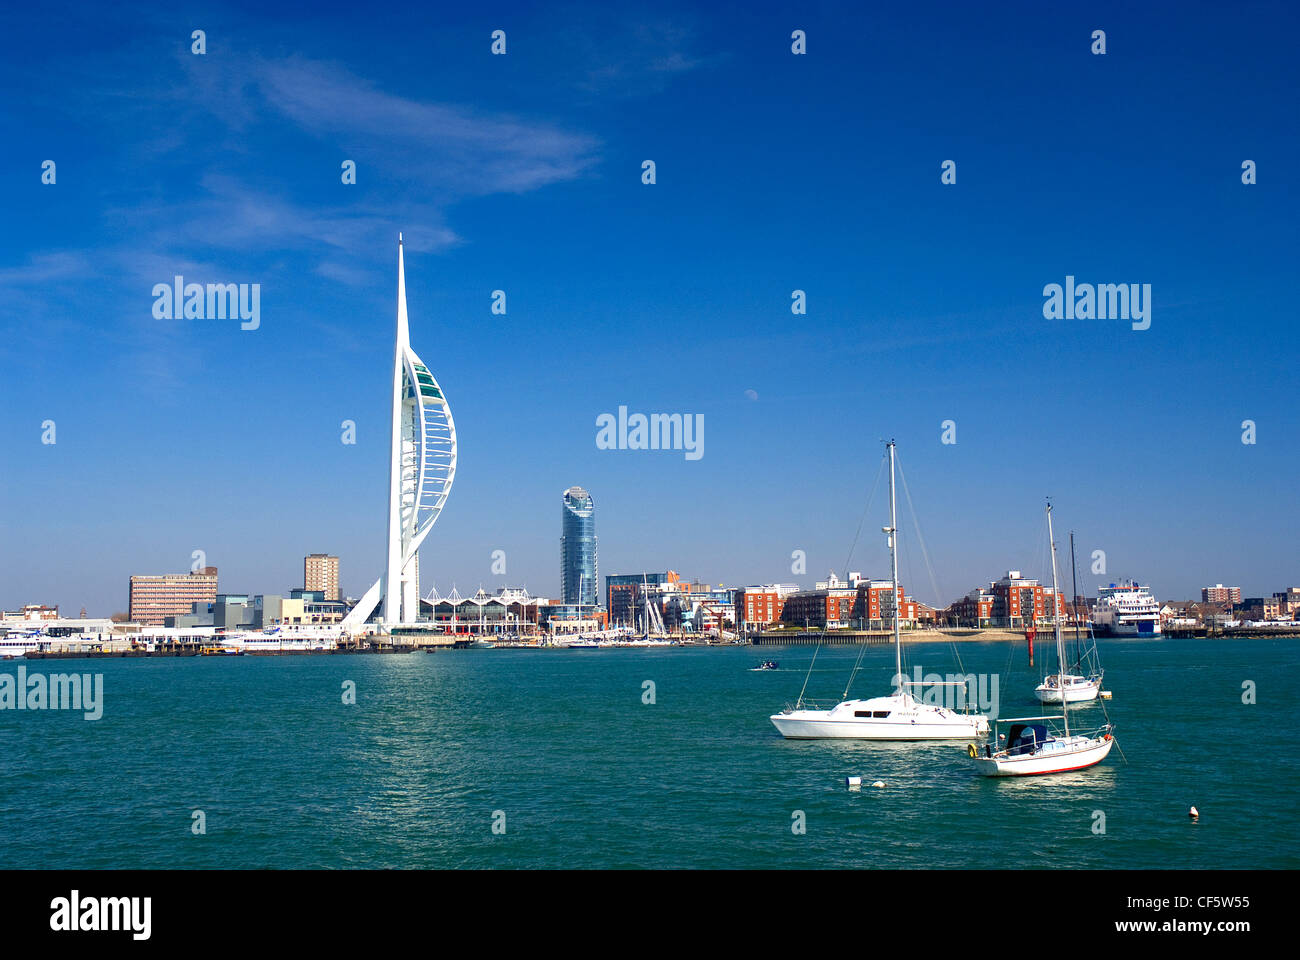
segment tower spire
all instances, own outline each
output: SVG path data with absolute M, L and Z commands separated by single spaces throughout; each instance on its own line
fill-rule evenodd
M 401 232 L 399 235 L 398 286 L 397 321 L 397 349 L 400 355 L 401 349 L 409 344 L 409 332 L 404 273 L 404 250 Z
M 381 603 L 380 621 L 386 626 L 415 622 L 419 617 L 419 549 L 442 510 L 454 478 L 456 465 L 456 432 L 450 409 L 437 380 L 410 347 L 404 269 L 404 237 L 399 233 L 396 335 L 391 384 L 391 420 L 387 542 L 387 557 L 383 574 L 344 619 L 345 628 L 359 630 Z
M 405 291 L 403 247 L 399 232 L 397 316 L 391 399 L 390 481 L 386 571 L 384 579 L 383 621 L 388 624 L 402 622 L 405 612 L 402 608 L 403 554 L 403 519 L 401 510 L 404 484 L 403 443 L 405 421 L 403 404 L 405 381 L 405 355 L 409 347 L 409 334 Z

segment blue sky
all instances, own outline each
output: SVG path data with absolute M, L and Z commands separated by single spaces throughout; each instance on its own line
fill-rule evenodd
M 449 395 L 461 440 L 457 484 L 421 555 L 423 589 L 524 584 L 538 594 L 559 593 L 560 493 L 580 483 L 596 498 L 601 574 L 669 569 L 713 583 L 806 582 L 843 568 L 887 437 L 895 437 L 944 603 L 1012 567 L 1041 574 L 1042 497 L 1054 496 L 1060 529 L 1078 531 L 1080 558 L 1105 549 L 1108 579 L 1134 575 L 1170 599 L 1222 581 L 1256 595 L 1299 583 L 1295 478 L 1300 470 L 1295 362 L 1297 9 L 1292 5 L 922 4 L 490 5 L 467 11 L 406 8 L 373 20 L 354 5 L 325 6 L 304 22 L 294 6 L 263 3 L 157 8 L 84 4 L 5 10 L 0 35 L 3 230 L 0 234 L 0 433 L 7 453 L 0 485 L 0 607 L 43 601 L 101 616 L 124 608 L 131 573 L 183 572 L 202 549 L 228 592 L 283 592 L 299 582 L 305 552 L 340 554 L 344 591 L 359 596 L 382 566 L 397 231 L 405 232 L 412 343 Z M 179 273 L 191 281 L 260 283 L 261 328 L 220 320 L 154 320 L 151 288 Z M 1152 284 L 1151 329 L 1116 320 L 1044 320 L 1042 288 L 1073 274 L 1079 282 Z M 595 418 L 618 410 L 704 415 L 706 454 L 597 450 Z M 878 496 L 850 566 L 884 574 Z M 914 548 L 900 569 L 910 592 L 937 599 Z M 492 30 L 507 31 L 507 55 L 489 54 Z M 507 315 L 490 313 L 492 290 L 507 291 Z M 807 55 L 791 55 L 793 29 L 807 31 Z M 791 314 L 792 290 L 807 291 L 808 314 Z M 1107 54 L 1090 54 L 1092 30 L 1106 30 Z M 357 422 L 357 444 L 340 443 L 342 420 Z M 1256 161 L 1258 184 L 1241 184 L 1242 161 Z M 806 552 L 807 575 L 791 574 L 791 551 Z M 940 164 L 956 161 L 957 184 L 940 184 Z M 191 30 L 206 31 L 206 54 L 191 54 Z M 339 182 L 345 159 L 357 162 L 357 184 Z M 495 549 L 506 550 L 507 575 L 490 572 Z M 56 184 L 40 183 L 45 159 L 57 162 Z M 940 443 L 946 419 L 957 422 L 957 444 Z M 657 183 L 640 182 L 645 159 L 656 161 Z M 1240 442 L 1245 419 L 1256 421 L 1257 443 Z M 55 420 L 57 443 L 41 444 L 44 420 Z

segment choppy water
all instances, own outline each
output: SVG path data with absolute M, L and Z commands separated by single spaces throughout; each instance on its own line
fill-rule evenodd
M 1290 720 L 1300 697 L 1296 640 L 1101 642 L 1122 751 L 1089 772 L 994 782 L 972 775 L 963 743 L 915 745 L 783 741 L 767 718 L 797 696 L 813 651 L 763 648 L 536 651 L 490 650 L 405 655 L 28 662 L 28 672 L 94 671 L 105 675 L 104 717 L 89 723 L 78 714 L 0 711 L 0 821 L 7 867 L 149 868 L 516 867 L 916 868 L 923 867 L 1243 868 L 1299 866 L 1300 753 Z M 1002 716 L 1040 712 L 1030 697 L 1035 680 L 1021 661 L 1009 675 L 1007 646 L 967 643 L 958 649 L 968 671 L 1000 673 Z M 858 651 L 838 648 L 820 654 L 808 694 L 836 698 Z M 869 649 L 854 695 L 885 694 L 894 663 L 890 647 Z M 942 673 L 955 669 L 950 646 L 912 645 L 908 661 Z M 886 788 L 849 791 L 843 777 L 885 780 Z M 1242 704 L 1242 683 L 1256 682 L 1258 704 Z M 342 704 L 342 683 L 356 682 L 357 705 Z M 768 657 L 781 660 L 780 672 L 749 672 Z M 206 815 L 206 835 L 191 833 L 194 810 Z M 806 816 L 806 835 L 790 830 L 796 809 Z M 494 811 L 504 811 L 505 834 L 492 833 Z M 646 680 L 655 682 L 655 704 L 642 703 Z M 1105 834 L 1094 834 L 1095 810 L 1105 814 Z M 1202 812 L 1196 825 L 1185 814 L 1192 803 Z

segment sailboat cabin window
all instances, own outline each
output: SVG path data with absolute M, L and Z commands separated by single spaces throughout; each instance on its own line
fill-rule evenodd
M 888 718 L 890 715 L 890 711 L 855 711 L 855 717 L 864 718 L 875 718 L 879 719 Z

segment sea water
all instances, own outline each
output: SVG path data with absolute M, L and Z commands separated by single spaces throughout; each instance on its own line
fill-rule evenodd
M 425 654 L 26 661 L 28 673 L 103 673 L 102 717 L 91 722 L 75 711 L 0 711 L 0 810 L 6 865 L 12 868 L 1033 868 L 1295 868 L 1300 866 L 1300 751 L 1293 718 L 1300 697 L 1300 640 L 1101 640 L 1118 750 L 1088 771 L 992 781 L 975 775 L 964 741 L 917 744 L 782 740 L 769 720 L 808 683 L 808 696 L 837 700 L 861 652 L 851 696 L 886 695 L 895 665 L 892 647 L 823 648 L 809 673 L 813 648 L 682 647 L 641 650 L 467 650 Z M 1059 712 L 1032 699 L 1047 661 L 1029 669 L 1022 649 L 979 643 L 907 645 L 905 671 L 980 673 L 996 674 L 1003 717 Z M 1102 722 L 1101 705 L 1073 708 L 1075 727 Z M 764 658 L 781 661 L 777 671 L 751 671 Z M 847 789 L 847 776 L 862 776 L 862 789 Z

